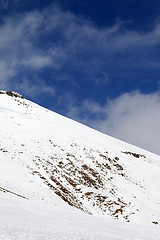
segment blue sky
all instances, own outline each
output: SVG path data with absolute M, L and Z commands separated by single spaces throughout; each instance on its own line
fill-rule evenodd
M 110 135 L 160 154 L 159 145 L 160 123 L 160 1 L 152 0 L 139 1 L 133 0 L 115 0 L 109 1 L 99 0 L 59 0 L 55 1 L 47 0 L 30 0 L 26 1 L 16 0 L 0 0 L 0 71 L 1 75 L 0 82 L 0 89 L 13 90 L 19 92 L 29 99 L 41 105 L 78 121 Z

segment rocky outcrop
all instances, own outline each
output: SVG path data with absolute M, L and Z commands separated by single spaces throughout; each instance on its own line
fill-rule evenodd
M 24 99 L 25 99 L 23 96 L 16 92 L 12 91 L 4 91 L 0 90 L 0 94 L 5 94 L 12 97 L 18 97 Z

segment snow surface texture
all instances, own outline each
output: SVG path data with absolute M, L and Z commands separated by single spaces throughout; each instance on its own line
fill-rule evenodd
M 130 239 L 160 239 L 160 157 L 156 155 L 103 134 L 74 121 L 66 118 L 39 106 L 25 99 L 19 94 L 11 92 L 0 91 L 0 213 L 0 239 L 10 240 L 15 239 L 48 239 L 82 239 L 105 239 L 109 240 Z

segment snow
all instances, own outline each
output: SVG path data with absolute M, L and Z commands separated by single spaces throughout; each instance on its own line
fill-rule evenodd
M 97 240 L 104 239 L 121 240 L 160 239 L 160 196 L 159 192 L 160 186 L 160 156 L 154 154 L 123 142 L 108 136 L 39 106 L 38 105 L 20 97 L 9 96 L 3 92 L 0 96 L 0 206 L 0 239 L 10 240 L 14 239 L 27 240 L 37 239 L 52 240 L 50 239 Z M 63 201 L 64 197 L 68 201 Z M 69 206 L 69 203 L 75 207 Z
M 24 239 L 33 240 L 38 240 L 42 239 L 47 240 L 55 239 L 80 240 L 97 240 L 101 239 L 108 240 L 141 240 L 146 239 L 150 240 L 159 239 L 159 230 L 155 227 L 147 226 L 143 226 L 136 224 L 132 224 L 119 222 L 108 218 L 107 217 L 93 216 L 88 215 L 82 212 L 70 207 L 61 208 L 57 206 L 53 206 L 47 205 L 43 203 L 32 201 L 23 200 L 13 197 L 5 196 L 1 196 L 0 213 L 1 211 L 0 222 L 0 233 L 1 239 L 10 240 Z

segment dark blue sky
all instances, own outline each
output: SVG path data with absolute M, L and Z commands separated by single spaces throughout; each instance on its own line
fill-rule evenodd
M 130 104 L 136 95 L 137 107 L 146 102 L 146 97 L 152 101 L 155 96 L 159 96 L 160 80 L 160 1 L 152 0 L 144 0 L 140 1 L 132 0 L 114 0 L 110 1 L 96 0 L 58 0 L 54 1 L 50 0 L 30 0 L 26 1 L 16 0 L 0 0 L 0 69 L 1 75 L 0 84 L 0 88 L 10 90 L 18 91 L 29 99 L 39 104 L 66 116 L 70 117 L 102 131 L 123 139 L 127 141 L 136 142 L 137 138 L 133 141 L 128 138 L 123 138 L 123 133 L 119 134 L 120 125 L 118 120 L 122 115 L 125 119 L 131 112 L 130 105 L 124 107 L 125 103 L 121 100 L 127 95 L 127 100 Z M 109 122 L 109 117 L 113 114 L 117 119 L 116 123 Z M 153 124 L 149 119 L 147 129 Z M 127 126 L 130 124 L 128 119 Z
M 111 25 L 115 23 L 115 19 L 118 18 L 125 20 L 129 20 L 133 23 L 132 27 L 141 29 L 150 27 L 150 26 L 155 20 L 159 14 L 159 10 L 160 4 L 159 0 L 140 0 L 142 1 L 134 0 L 116 0 L 110 1 L 100 0 L 102 1 L 94 0 L 95 1 L 89 0 L 57 0 L 55 1 L 51 0 L 47 0 L 43 1 L 43 0 L 14 1 L 12 0 L 8 1 L 2 0 L 2 4 L 8 7 L 1 7 L 1 14 L 5 15 L 9 13 L 15 13 L 19 11 L 23 11 L 42 10 L 46 7 L 51 5 L 52 3 L 56 3 L 60 5 L 64 10 L 73 12 L 75 14 L 89 19 L 99 26 L 104 26 Z M 5 5 L 5 2 L 10 3 Z

